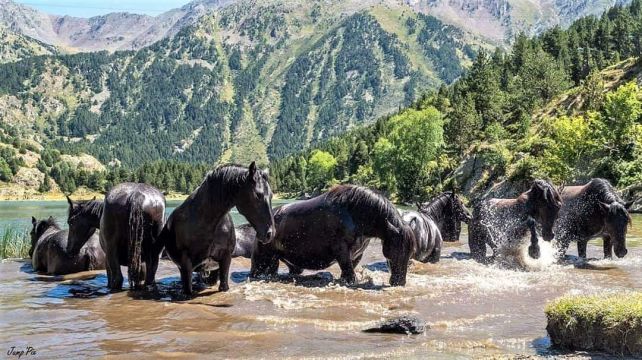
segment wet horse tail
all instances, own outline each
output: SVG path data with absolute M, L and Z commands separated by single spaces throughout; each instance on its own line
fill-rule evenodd
M 136 194 L 130 199 L 131 205 L 129 216 L 129 259 L 128 270 L 130 289 L 135 290 L 139 287 L 138 286 L 144 279 L 142 275 L 142 249 L 146 228 L 144 213 L 143 208 L 144 197 L 138 194 Z

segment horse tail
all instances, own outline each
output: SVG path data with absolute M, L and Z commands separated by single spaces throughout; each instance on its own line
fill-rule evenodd
M 130 289 L 135 290 L 143 279 L 141 279 L 142 267 L 142 248 L 146 225 L 145 222 L 143 208 L 143 202 L 144 200 L 142 196 L 133 196 L 131 199 L 131 205 L 129 217 L 129 262 L 128 270 Z

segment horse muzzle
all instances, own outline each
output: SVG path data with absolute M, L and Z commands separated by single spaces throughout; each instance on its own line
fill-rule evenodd
M 257 238 L 261 243 L 266 244 L 270 243 L 273 240 L 275 232 L 273 228 L 269 228 L 264 235 L 260 236 L 257 232 Z
M 553 240 L 555 235 L 554 234 L 553 232 L 548 232 L 550 233 L 543 233 L 542 236 L 545 241 L 549 242 Z

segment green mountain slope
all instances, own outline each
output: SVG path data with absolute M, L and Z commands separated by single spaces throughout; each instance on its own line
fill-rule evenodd
M 15 33 L 0 23 L 0 63 L 14 62 L 22 59 L 40 55 L 48 55 L 55 54 L 56 50 L 53 46 L 47 45 L 31 38 Z
M 175 36 L 135 52 L 93 53 L 32 58 L 0 67 L 0 75 L 8 80 L 0 84 L 0 113 L 4 126 L 48 142 L 66 152 L 84 152 L 94 155 L 104 163 L 118 162 L 130 167 L 160 158 L 194 162 L 248 161 L 248 154 L 265 164 L 269 157 L 278 158 L 381 116 L 410 103 L 421 93 L 458 78 L 482 43 L 466 33 L 400 5 L 368 5 L 355 1 L 310 2 L 304 1 L 240 1 L 202 18 L 196 25 L 182 30 Z

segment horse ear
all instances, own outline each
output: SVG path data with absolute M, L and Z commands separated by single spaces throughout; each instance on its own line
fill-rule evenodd
M 253 161 L 249 166 L 249 177 L 252 179 L 254 179 L 257 171 L 257 169 L 255 161 Z
M 32 225 L 35 225 L 37 222 L 36 218 L 32 216 Z
M 91 201 L 95 201 L 96 200 L 96 196 L 95 195 Z
M 599 203 L 600 207 L 600 208 L 604 213 L 608 213 L 610 208 L 610 204 L 605 203 L 600 201 Z
M 630 210 L 630 209 L 635 202 L 635 200 L 633 200 L 626 202 L 624 205 L 624 206 L 626 210 Z
M 74 207 L 74 203 L 73 202 L 68 195 L 65 195 L 68 203 L 71 208 L 73 208 Z
M 418 210 L 421 210 L 422 208 L 422 204 L 419 202 L 415 202 L 415 204 Z

